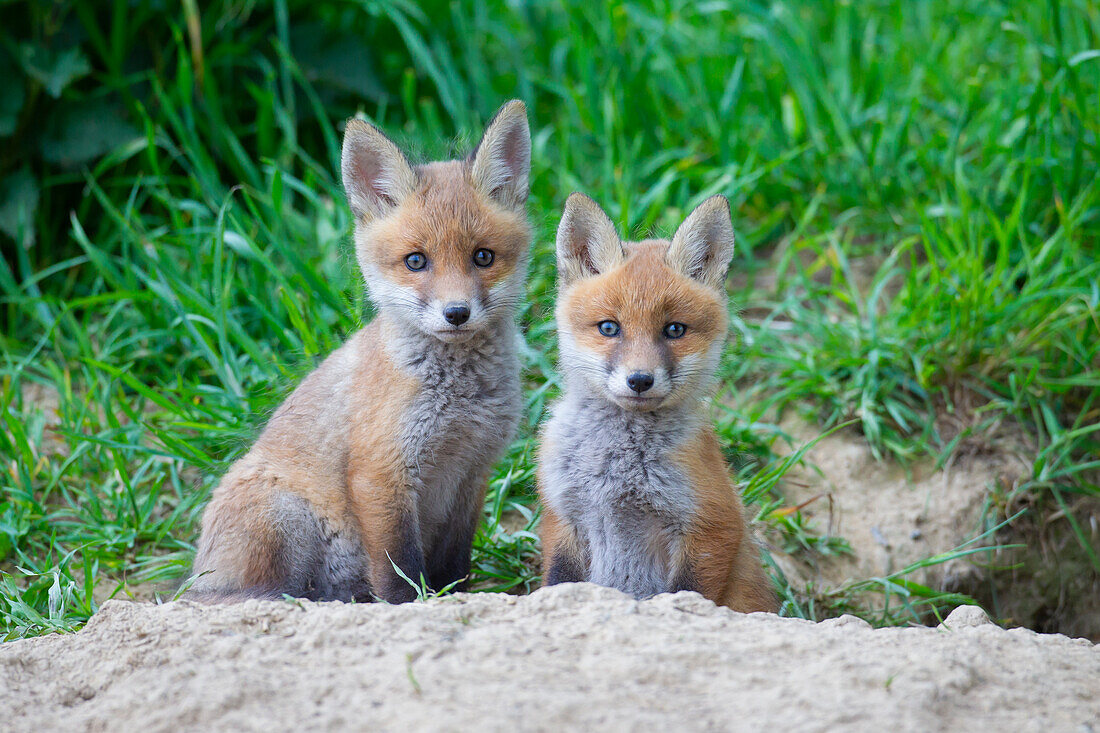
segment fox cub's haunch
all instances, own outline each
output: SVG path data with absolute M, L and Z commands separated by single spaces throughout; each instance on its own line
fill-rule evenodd
M 543 503 L 542 534 L 545 583 L 591 580 L 641 597 L 684 589 L 696 590 L 713 601 L 741 611 L 775 610 L 775 598 L 761 570 L 758 553 L 743 517 L 743 509 L 707 415 L 707 403 L 727 331 L 727 300 L 723 281 L 735 245 L 728 202 L 718 195 L 703 202 L 678 229 L 671 241 L 622 242 L 604 212 L 587 196 L 575 193 L 567 200 L 557 237 L 559 292 L 556 312 L 564 392 L 543 432 L 539 465 L 539 493 Z
M 530 162 L 530 137 L 524 104 L 515 100 L 503 106 L 468 159 L 412 166 L 391 140 L 365 121 L 348 121 L 342 156 L 343 181 L 355 219 L 354 249 L 378 316 L 323 362 L 276 411 L 252 449 L 222 478 L 203 517 L 191 597 L 214 600 L 285 594 L 316 599 L 410 601 L 417 593 L 392 567 L 439 590 L 468 573 L 472 538 L 480 517 L 489 471 L 513 436 L 521 410 L 515 310 L 523 288 L 530 236 L 525 210 Z

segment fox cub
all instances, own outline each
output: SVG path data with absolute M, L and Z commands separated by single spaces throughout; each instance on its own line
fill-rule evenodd
M 516 308 L 523 291 L 530 239 L 526 214 L 531 144 L 525 106 L 514 100 L 502 106 L 468 159 L 414 166 L 382 132 L 361 120 L 348 121 L 342 149 L 342 179 L 355 220 L 354 249 L 377 316 L 307 377 L 274 414 L 252 449 L 225 474 L 204 513 L 190 597 L 203 600 L 290 595 L 315 599 L 410 601 L 417 593 L 392 567 L 437 589 L 464 578 L 469 567 L 472 538 L 480 518 L 489 471 L 515 433 L 521 409 Z
M 641 597 L 679 590 L 695 590 L 717 603 L 741 611 L 775 611 L 776 603 L 744 519 L 742 507 L 705 409 L 727 332 L 725 273 L 735 245 L 728 201 L 719 195 L 706 200 L 684 221 L 670 241 L 621 242 L 611 221 L 591 198 L 575 193 L 567 200 L 557 236 L 559 291 L 556 313 L 564 390 L 543 432 L 539 458 L 539 493 L 544 507 L 541 528 L 545 582 L 593 581 Z

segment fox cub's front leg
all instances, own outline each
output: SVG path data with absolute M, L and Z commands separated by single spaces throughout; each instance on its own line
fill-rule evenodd
M 358 503 L 363 539 L 370 561 L 370 583 L 375 597 L 391 603 L 399 603 L 417 598 L 417 589 L 397 573 L 394 566 L 416 583 L 425 582 L 430 589 L 440 591 L 455 583 L 454 590 L 463 590 L 469 572 L 472 543 L 481 515 L 488 475 L 479 470 L 475 478 L 461 483 L 455 497 L 456 505 L 445 520 L 443 526 L 425 536 L 414 492 L 409 490 L 390 492 L 372 490 L 365 492 L 370 498 Z
M 350 413 L 352 423 L 346 469 L 349 507 L 357 521 L 363 546 L 368 559 L 368 576 L 372 595 L 387 602 L 398 603 L 414 600 L 417 596 L 416 588 L 399 575 L 395 567 L 417 584 L 427 572 L 419 508 L 406 454 L 408 450 L 399 433 L 386 425 L 399 425 L 402 408 L 414 400 L 419 386 L 416 380 L 399 377 L 385 357 L 358 367 L 356 382 L 365 385 L 388 382 L 387 391 L 364 389 L 353 391 Z M 377 419 L 381 416 L 388 418 L 384 422 Z
M 587 552 L 580 537 L 574 528 L 565 522 L 548 506 L 544 505 L 540 527 L 543 556 L 543 585 L 552 585 L 568 582 L 582 582 L 588 580 L 589 573 L 588 568 Z
M 698 569 L 693 566 L 692 560 L 686 551 L 682 551 L 676 556 L 674 555 L 667 592 L 690 591 L 703 593 L 703 589 L 700 583 Z
M 434 550 L 427 560 L 429 585 L 435 590 L 441 590 L 455 583 L 453 590 L 465 590 L 470 569 L 472 545 L 481 518 L 489 475 L 488 471 L 476 470 L 472 478 L 468 479 L 460 485 L 456 504 L 442 529 Z
M 382 491 L 372 492 L 369 500 L 359 508 L 362 538 L 369 560 L 369 577 L 372 594 L 379 599 L 391 603 L 408 602 L 417 598 L 417 588 L 399 575 L 395 567 L 416 583 L 427 576 L 427 569 L 416 507 L 408 501 L 414 495 L 406 490 L 391 493 Z

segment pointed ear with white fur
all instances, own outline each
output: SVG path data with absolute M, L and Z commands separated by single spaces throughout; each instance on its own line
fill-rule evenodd
M 575 192 L 566 201 L 556 240 L 558 280 L 560 286 L 567 286 L 580 279 L 603 273 L 620 264 L 625 257 L 621 242 L 614 225 L 597 203 L 584 194 Z
M 722 290 L 728 266 L 734 252 L 735 240 L 729 202 L 724 196 L 718 195 L 709 198 L 695 208 L 674 234 L 666 259 L 672 268 L 711 287 Z
M 345 129 L 341 162 L 343 183 L 349 203 L 356 217 L 371 219 L 386 215 L 406 197 L 414 191 L 416 186 L 416 174 L 399 148 L 377 128 L 363 120 L 349 119 Z
M 531 151 L 531 141 L 525 105 L 521 100 L 512 100 L 502 106 L 487 127 L 479 144 L 470 156 L 472 181 L 485 195 L 510 208 L 521 208 L 528 198 Z

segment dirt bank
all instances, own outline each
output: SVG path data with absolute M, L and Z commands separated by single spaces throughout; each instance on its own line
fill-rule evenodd
M 0 646 L 0 705 L 7 730 L 71 729 L 90 730 L 452 729 L 690 729 L 905 730 L 978 729 L 1086 731 L 1100 726 L 1100 648 L 1084 641 L 995 627 L 977 609 L 961 609 L 949 618 L 950 628 L 872 629 L 852 616 L 817 624 L 762 614 L 738 615 L 687 592 L 639 603 L 617 592 L 585 584 L 542 589 L 527 597 L 481 594 L 401 606 L 256 602 L 209 608 L 180 602 L 161 606 L 110 601 L 80 634 L 24 640 Z
M 811 581 L 821 589 L 836 588 L 853 579 L 885 576 L 926 558 L 955 550 L 981 533 L 992 518 L 986 516 L 991 492 L 999 485 L 1012 485 L 1028 472 L 1028 466 L 1013 450 L 992 450 L 960 457 L 941 468 L 931 456 L 914 460 L 906 467 L 890 459 L 877 459 L 863 436 L 849 430 L 822 438 L 805 456 L 806 466 L 793 470 L 783 490 L 792 505 L 817 498 L 802 511 L 824 529 L 849 541 L 853 554 L 826 558 L 814 565 L 787 571 L 790 578 L 800 582 Z M 970 577 L 984 574 L 969 558 L 936 565 L 917 571 L 909 578 L 923 584 L 953 590 L 961 588 Z M 821 433 L 817 427 L 789 419 L 782 424 L 798 445 L 814 440 Z M 996 544 L 990 538 L 980 544 Z M 978 561 L 989 563 L 983 555 Z
M 1031 465 L 1023 458 L 1031 454 L 1022 436 L 1007 430 L 989 443 L 958 451 L 941 467 L 930 457 L 917 458 L 904 467 L 891 459 L 877 460 L 864 437 L 848 429 L 821 439 L 805 456 L 805 466 L 792 471 L 782 489 L 790 505 L 814 499 L 803 511 L 821 530 L 845 538 L 853 554 L 824 557 L 801 553 L 792 556 L 773 550 L 773 556 L 795 588 L 813 587 L 820 595 L 845 586 L 849 581 L 886 576 L 934 555 L 953 552 L 1022 507 L 1019 499 L 1007 510 L 1003 499 L 1031 475 Z M 906 578 L 937 589 L 961 592 L 976 598 L 1003 623 L 1100 640 L 1100 581 L 1067 518 L 1048 498 L 1047 507 L 1033 507 L 1030 513 L 973 546 L 1014 546 L 988 554 L 983 553 L 916 570 Z M 1072 496 L 1072 513 L 1090 541 L 1100 542 L 1100 500 Z M 821 429 L 790 418 L 782 425 L 798 446 L 817 437 Z M 858 599 L 866 609 L 882 604 L 881 598 L 868 596 Z

